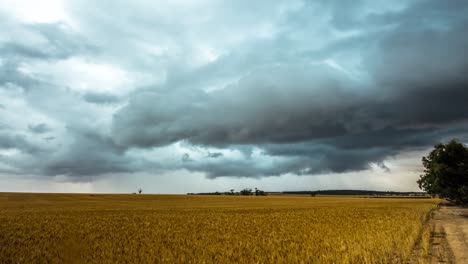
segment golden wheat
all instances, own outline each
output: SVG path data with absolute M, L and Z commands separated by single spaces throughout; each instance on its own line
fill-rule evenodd
M 318 197 L 244 197 L 141 195 L 76 195 L 54 194 L 0 194 L 0 261 L 10 263 L 67 263 L 72 261 L 90 263 L 225 263 L 229 262 L 244 263 L 380 263 L 403 262 L 409 258 L 412 249 L 423 229 L 423 225 L 429 211 L 436 206 L 437 201 L 428 199 L 385 199 Z

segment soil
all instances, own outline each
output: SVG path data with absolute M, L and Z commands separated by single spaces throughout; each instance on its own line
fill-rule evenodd
M 446 202 L 441 204 L 440 208 L 435 212 L 433 220 L 433 230 L 431 237 L 430 263 L 453 263 L 468 264 L 468 208 L 464 208 L 452 205 Z

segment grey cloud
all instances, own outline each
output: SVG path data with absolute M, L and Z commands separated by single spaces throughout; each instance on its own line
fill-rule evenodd
M 16 149 L 22 152 L 29 154 L 37 154 L 41 152 L 42 151 L 40 147 L 35 144 L 34 144 L 28 140 L 25 136 L 19 134 L 13 133 L 9 131 L 4 131 L 6 132 L 0 132 L 0 149 Z
M 15 170 L 2 171 L 19 175 L 62 176 L 66 176 L 69 181 L 85 181 L 90 180 L 100 175 L 112 173 L 130 173 L 139 171 L 143 168 L 156 171 L 154 168 L 155 164 L 148 163 L 144 158 L 127 156 L 124 150 L 117 146 L 106 136 L 81 128 L 76 127 L 74 128 L 69 128 L 69 134 L 73 135 L 71 142 L 67 142 L 65 146 L 62 145 L 59 149 L 50 148 L 48 149 L 40 147 L 27 140 L 24 136 L 0 133 L 0 149 L 16 149 L 27 155 L 22 155 L 15 157 L 2 157 L 2 162 L 10 165 Z M 55 137 L 44 138 L 48 143 L 55 139 Z
M 0 26 L 9 29 L 0 41 L 0 52 L 2 60 L 0 64 L 0 88 L 7 88 L 14 89 L 19 88 L 26 91 L 44 85 L 43 81 L 39 80 L 30 74 L 21 70 L 24 63 L 51 61 L 61 60 L 79 55 L 88 54 L 97 54 L 99 51 L 95 45 L 89 44 L 85 38 L 72 31 L 66 24 L 60 23 L 33 23 L 29 24 L 17 22 L 5 18 L 5 14 L 0 13 Z M 24 39 L 16 36 L 17 32 L 21 33 Z
M 383 162 L 377 162 L 376 165 L 386 172 L 389 173 L 391 172 L 391 169 Z
M 74 140 L 69 147 L 49 157 L 42 169 L 41 174 L 54 176 L 57 175 L 64 175 L 72 177 L 79 177 L 94 176 L 107 173 L 111 173 L 132 172 L 136 170 L 136 166 L 138 162 L 124 156 L 124 152 L 118 147 L 108 138 L 90 131 L 82 131 L 79 129 L 70 130 L 74 135 Z
M 182 156 L 181 160 L 183 161 L 181 162 L 192 162 L 193 160 L 188 153 L 184 153 Z
M 99 51 L 95 45 L 89 43 L 87 39 L 73 31 L 68 25 L 61 23 L 46 24 L 42 23 L 36 23 L 26 24 L 2 18 L 0 13 L 0 24 L 11 29 L 12 35 L 5 34 L 0 41 L 0 90 L 4 88 L 4 92 L 14 102 L 25 102 L 28 113 L 34 110 L 37 114 L 47 116 L 64 127 L 70 128 L 63 135 L 42 137 L 43 141 L 37 142 L 26 136 L 14 132 L 20 126 L 13 124 L 7 127 L 6 131 L 0 133 L 0 149 L 17 149 L 22 153 L 9 157 L 1 158 L 15 168 L 9 173 L 31 175 L 45 175 L 49 176 L 64 175 L 69 176 L 74 179 L 89 176 L 93 177 L 104 173 L 131 172 L 137 170 L 137 161 L 125 156 L 123 152 L 104 136 L 100 135 L 97 126 L 93 121 L 100 117 L 98 112 L 82 103 L 79 96 L 66 87 L 57 86 L 52 79 L 45 80 L 22 69 L 23 65 L 36 62 L 55 63 L 73 57 L 96 55 Z M 34 134 L 44 134 L 51 131 L 50 127 L 45 123 L 35 124 L 26 114 L 23 119 L 30 123 L 27 130 Z M 34 36 L 33 40 L 13 38 L 13 32 L 20 32 L 27 36 Z M 90 100 L 96 99 L 100 95 L 90 95 Z M 42 72 L 38 75 L 50 73 Z M 70 86 L 76 85 L 70 82 Z M 101 100 L 106 96 L 100 96 Z M 111 99 L 110 94 L 107 99 Z
M 97 104 L 112 104 L 116 103 L 120 101 L 120 98 L 117 96 L 111 94 L 99 93 L 86 93 L 83 97 L 86 102 Z
M 41 134 L 46 133 L 52 130 L 50 128 L 47 124 L 43 123 L 39 123 L 41 124 L 31 125 L 29 125 L 28 128 L 29 131 L 36 134 Z
M 42 41 L 25 41 L 21 39 L 10 39 L 0 44 L 0 51 L 4 57 L 13 60 L 25 59 L 46 60 L 52 60 L 68 58 L 77 54 L 88 53 L 93 53 L 99 51 L 96 47 L 87 43 L 86 39 L 73 33 L 67 25 L 62 23 L 50 23 L 28 24 L 13 23 L 2 23 L 6 26 L 12 27 L 16 30 L 24 31 L 34 36 L 34 40 L 39 39 Z
M 3 130 L 10 129 L 10 126 L 7 125 L 3 123 L 0 123 L 0 130 Z
M 23 73 L 19 71 L 19 62 L 10 60 L 7 60 L 0 65 L 0 89 L 16 89 L 19 87 L 20 89 L 27 90 L 36 85 L 40 82 Z
M 223 154 L 219 152 L 216 152 L 212 153 L 208 153 L 207 156 L 209 158 L 218 158 L 223 156 Z

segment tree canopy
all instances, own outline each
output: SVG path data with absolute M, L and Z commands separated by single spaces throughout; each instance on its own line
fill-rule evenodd
M 446 198 L 457 203 L 464 204 L 468 204 L 468 148 L 457 140 L 452 140 L 446 144 L 437 144 L 431 152 L 426 156 L 421 159 L 424 167 L 424 174 L 421 175 L 418 181 L 419 187 L 431 195 Z

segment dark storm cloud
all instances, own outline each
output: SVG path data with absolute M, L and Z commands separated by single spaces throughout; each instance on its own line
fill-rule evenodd
M 199 161 L 188 164 L 182 166 L 190 171 L 205 172 L 209 178 L 223 177 L 252 177 L 277 176 L 289 173 L 300 175 L 306 175 L 333 172 L 346 172 L 358 170 L 363 170 L 368 168 L 368 163 L 373 161 L 377 162 L 392 153 L 386 150 L 374 149 L 366 149 L 344 150 L 337 149 L 331 146 L 327 146 L 315 144 L 306 145 L 308 154 L 295 153 L 289 156 L 282 155 L 277 161 L 274 156 L 270 156 L 271 161 L 265 165 L 259 164 L 257 160 L 251 159 L 217 162 L 216 163 Z M 283 145 L 269 146 L 265 148 L 276 148 L 293 150 L 299 150 L 305 146 L 303 145 L 288 144 L 288 146 Z
M 368 76 L 367 80 L 357 80 L 345 72 L 340 72 L 325 65 L 313 65 L 302 63 L 300 58 L 273 66 L 262 66 L 243 77 L 236 83 L 223 89 L 208 93 L 192 88 L 171 87 L 171 91 L 163 93 L 147 92 L 135 95 L 127 106 L 115 115 L 113 133 L 117 143 L 122 146 L 146 148 L 165 145 L 186 139 L 196 145 L 222 147 L 240 145 L 254 145 L 264 150 L 267 155 L 287 157 L 287 161 L 262 168 L 248 161 L 207 164 L 200 162 L 184 166 L 190 170 L 206 172 L 210 177 L 225 176 L 253 176 L 276 175 L 287 173 L 310 174 L 325 172 L 342 172 L 366 169 L 370 163 L 380 164 L 387 157 L 408 149 L 429 146 L 448 137 L 465 133 L 468 116 L 468 67 L 465 51 L 468 46 L 468 21 L 464 12 L 468 5 L 464 2 L 442 4 L 436 1 L 427 1 L 390 14 L 369 14 L 364 22 L 378 21 L 383 28 L 371 35 L 376 39 L 362 38 L 367 43 L 355 42 L 348 48 L 353 52 L 362 53 L 361 64 Z M 346 38 L 339 46 L 345 50 L 328 50 L 328 56 L 346 52 Z M 428 16 L 414 16 L 420 12 Z M 356 26 L 362 22 L 355 20 Z
M 128 157 L 125 157 L 123 150 L 115 145 L 108 137 L 97 134 L 91 131 L 81 131 L 81 129 L 74 129 L 69 132 L 74 134 L 74 140 L 69 147 L 62 151 L 57 153 L 51 157 L 42 168 L 42 173 L 46 175 L 64 175 L 72 177 L 78 177 L 93 176 L 106 173 L 133 172 L 137 169 L 138 161 L 135 161 Z
M 21 160 L 6 156 L 2 157 L 1 163 L 6 163 L 12 165 L 16 169 L 13 171 L 0 169 L 0 172 L 4 172 L 25 175 L 33 174 L 51 176 L 65 176 L 71 181 L 85 181 L 102 174 L 115 173 L 126 173 L 140 171 L 142 167 L 150 169 L 156 164 L 149 164 L 145 159 L 126 156 L 123 150 L 114 144 L 111 139 L 103 135 L 99 135 L 94 131 L 88 131 L 81 128 L 70 128 L 68 133 L 73 135 L 73 142 L 69 142 L 67 146 L 63 146 L 58 150 L 53 150 L 40 147 L 36 144 L 31 143 L 27 138 L 21 135 L 15 135 L 4 133 L 0 133 L 0 150 L 14 149 L 26 154 Z M 44 140 L 50 142 L 57 139 L 54 137 L 48 137 Z
M 216 163 L 197 161 L 181 166 L 191 171 L 204 172 L 211 178 L 228 176 L 237 177 L 248 177 L 277 176 L 289 173 L 300 175 L 306 175 L 328 173 L 339 173 L 364 170 L 369 169 L 372 163 L 389 173 L 390 170 L 383 161 L 387 158 L 398 154 L 402 152 L 417 149 L 423 149 L 441 140 L 445 140 L 454 135 L 462 135 L 468 133 L 468 129 L 463 129 L 461 134 L 453 133 L 446 133 L 435 130 L 432 137 L 419 139 L 415 142 L 410 142 L 401 146 L 375 147 L 354 146 L 351 148 L 342 148 L 333 144 L 327 145 L 323 145 L 319 142 L 307 143 L 258 145 L 264 150 L 264 154 L 273 161 L 266 166 L 259 165 L 256 160 L 252 159 L 238 160 L 226 160 L 222 162 Z M 280 161 L 274 161 L 274 157 L 280 157 Z M 423 137 L 425 136 L 417 133 L 416 137 Z M 347 144 L 358 145 L 351 142 L 347 142 Z M 378 140 L 386 140 L 382 138 Z
M 166 145 L 180 140 L 187 139 L 196 144 L 209 145 L 254 144 L 258 143 L 299 141 L 342 134 L 347 130 L 341 116 L 337 115 L 337 120 L 329 120 L 329 109 L 337 108 L 331 111 L 344 113 L 359 97 L 342 87 L 344 81 L 331 78 L 336 74 L 331 68 L 303 65 L 268 67 L 254 72 L 230 87 L 208 94 L 200 90 L 177 90 L 163 94 L 146 92 L 135 95 L 127 106 L 115 116 L 114 129 L 116 139 L 119 144 L 142 147 L 158 145 Z M 346 101 L 340 100 L 347 97 Z

